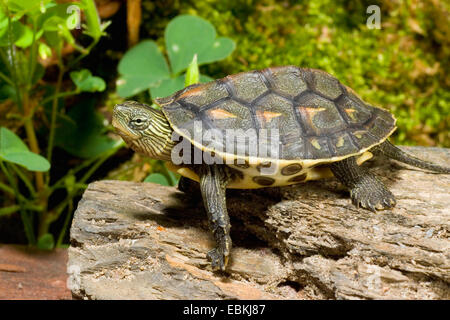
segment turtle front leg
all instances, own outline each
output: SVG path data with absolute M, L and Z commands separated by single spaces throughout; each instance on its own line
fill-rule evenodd
M 361 206 L 372 211 L 380 210 L 394 207 L 396 203 L 395 197 L 385 186 L 385 185 L 366 169 L 357 165 L 355 157 L 350 157 L 343 160 L 331 164 L 331 170 L 335 176 L 337 178 L 348 188 L 349 188 L 352 201 L 357 207 Z
M 226 206 L 226 187 L 229 181 L 229 177 L 225 166 L 213 165 L 204 165 L 199 169 L 200 184 L 200 188 L 205 208 L 206 209 L 211 228 L 217 247 L 208 252 L 207 257 L 211 262 L 213 270 L 219 269 L 225 271 L 232 245 L 230 234 L 230 224 Z

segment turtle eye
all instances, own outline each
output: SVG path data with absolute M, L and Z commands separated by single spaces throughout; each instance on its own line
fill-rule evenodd
M 142 129 L 147 127 L 147 118 L 140 116 L 139 116 L 130 120 L 129 126 L 134 129 Z

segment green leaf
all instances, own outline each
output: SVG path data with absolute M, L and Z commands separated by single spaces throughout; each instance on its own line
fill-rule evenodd
M 201 74 L 200 77 L 200 83 L 206 83 L 212 81 L 214 81 L 214 79 L 208 76 L 204 75 Z
M 70 73 L 70 77 L 76 86 L 78 91 L 85 92 L 96 92 L 96 91 L 100 92 L 105 90 L 106 86 L 105 81 L 101 78 L 96 76 L 92 76 L 91 72 L 87 69 L 83 69 L 79 71 L 74 71 Z
M 53 235 L 49 233 L 47 233 L 38 238 L 37 247 L 42 250 L 52 250 L 54 247 L 55 243 Z
M 41 12 L 37 17 L 36 22 L 36 29 L 39 30 L 43 29 L 44 24 L 50 19 L 54 17 L 63 23 L 68 27 L 69 27 L 72 21 L 71 18 L 69 7 L 71 3 L 58 4 L 51 2 L 44 7 L 44 13 Z M 49 24 L 47 24 L 46 28 L 50 28 L 52 26 Z M 57 30 L 55 28 L 53 31 Z
M 194 55 L 194 57 L 191 63 L 190 63 L 186 72 L 185 79 L 185 85 L 186 87 L 190 85 L 195 84 L 199 82 L 199 69 L 197 61 L 197 55 Z
M 166 46 L 173 73 L 177 74 L 181 71 L 187 68 L 189 64 L 192 60 L 194 55 L 197 54 L 198 65 L 221 60 L 230 55 L 235 48 L 235 44 L 233 40 L 223 37 L 216 38 L 216 32 L 214 26 L 206 20 L 195 16 L 181 15 L 172 20 L 168 25 L 165 31 L 165 36 Z
M 63 43 L 63 40 L 59 35 L 57 31 L 48 31 L 44 33 L 44 34 L 45 39 L 49 46 L 55 49 L 57 56 L 61 56 L 61 52 Z
M 68 14 L 66 13 L 62 16 L 58 15 L 63 7 L 59 7 L 55 8 L 51 11 L 55 14 L 46 18 L 45 23 L 44 21 L 42 25 L 42 29 L 46 34 L 50 32 L 56 32 L 60 42 L 62 42 L 62 39 L 71 44 L 75 44 L 75 40 L 71 32 L 70 28 L 74 28 L 71 24 L 70 19 L 68 22 L 67 18 Z
M 25 26 L 18 21 L 15 21 L 11 23 L 11 30 L 10 32 L 9 27 L 4 28 L 0 33 L 0 47 L 9 46 L 10 40 L 11 39 L 13 43 L 16 43 L 23 35 L 26 31 L 25 30 Z
M 26 145 L 15 133 L 4 127 L 0 127 L 0 154 L 12 152 L 22 152 L 29 151 L 28 147 Z
M 24 166 L 26 168 L 31 171 L 48 171 L 50 167 L 50 163 L 43 157 L 30 151 L 20 138 L 14 133 L 8 129 L 4 127 L 0 127 L 0 158 L 3 160 Z
M 159 184 L 164 186 L 168 186 L 170 185 L 165 176 L 159 173 L 153 173 L 151 174 L 145 178 L 144 182 L 149 182 Z
M 4 11 L 2 6 L 0 6 L 0 37 L 3 33 L 5 29 L 6 31 L 9 22 L 8 21 L 8 17 Z
M 160 97 L 165 97 L 170 95 L 175 92 L 184 88 L 185 80 L 185 79 L 184 75 L 183 75 L 173 79 L 172 78 L 163 80 L 155 86 L 150 88 L 151 97 L 154 99 Z
M 119 142 L 110 138 L 105 134 L 104 117 L 95 111 L 95 99 L 90 99 L 82 101 L 71 108 L 67 115 L 72 120 L 58 122 L 55 135 L 55 145 L 75 156 L 86 159 L 96 157 L 105 152 L 117 146 Z
M 126 98 L 134 95 L 149 88 L 154 84 L 170 77 L 169 67 L 163 56 L 159 50 L 155 42 L 150 40 L 145 40 L 140 43 L 128 51 L 121 60 L 118 66 L 118 70 L 121 76 L 117 81 L 117 91 L 120 96 Z
M 222 60 L 229 56 L 233 52 L 235 48 L 235 43 L 232 39 L 223 37 L 217 38 L 209 49 L 199 53 L 198 63 L 201 64 L 209 63 Z
M 26 26 L 22 26 L 23 29 L 22 30 L 20 37 L 15 41 L 15 45 L 22 48 L 26 48 L 30 46 L 32 44 L 33 40 L 33 32 L 30 28 Z
M 212 47 L 213 44 L 216 37 L 216 32 L 214 26 L 206 20 L 198 17 L 187 15 L 181 15 L 172 20 L 168 25 L 165 31 L 165 37 L 166 47 L 171 64 L 172 72 L 176 74 L 187 68 L 189 64 L 192 60 L 195 54 L 198 54 L 198 61 L 201 61 L 201 53 Z
M 62 17 L 55 15 L 53 16 L 51 16 L 46 19 L 42 26 L 42 29 L 45 31 L 58 31 L 60 30 L 60 26 L 64 27 L 66 23 L 66 20 Z
M 160 97 L 165 97 L 170 95 L 184 88 L 185 86 L 185 74 L 176 78 L 172 78 L 164 80 L 158 83 L 150 88 L 150 94 L 153 99 Z M 200 83 L 204 83 L 212 81 L 213 79 L 205 75 L 200 74 Z
M 177 184 L 179 180 L 179 178 L 171 171 L 167 171 L 168 174 L 171 180 L 170 183 L 171 187 L 172 186 L 178 185 Z
M 14 18 L 19 19 L 26 14 L 30 16 L 35 16 L 41 14 L 43 10 L 47 7 L 52 0 L 8 0 L 7 2 L 8 8 L 10 12 L 14 13 Z
M 26 168 L 31 171 L 38 171 L 43 172 L 48 171 L 50 167 L 50 163 L 43 157 L 37 154 L 30 151 L 25 152 L 9 153 L 8 154 L 0 155 L 0 157 L 9 162 L 15 163 L 25 167 Z

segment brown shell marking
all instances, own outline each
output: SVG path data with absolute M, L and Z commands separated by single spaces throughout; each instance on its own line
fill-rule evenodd
M 263 176 L 254 176 L 252 180 L 256 183 L 263 186 L 269 186 L 274 184 L 275 183 L 275 179 Z
M 288 182 L 301 182 L 305 181 L 307 177 L 307 173 L 304 173 L 293 177 L 288 180 Z
M 300 164 L 296 163 L 285 166 L 281 171 L 281 174 L 285 176 L 288 176 L 293 175 L 301 171 L 302 170 L 302 166 Z

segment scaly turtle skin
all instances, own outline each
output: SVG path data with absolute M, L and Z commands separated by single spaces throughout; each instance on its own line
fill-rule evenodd
M 179 91 L 168 97 L 155 100 L 161 111 L 136 102 L 126 102 L 114 108 L 113 123 L 118 132 L 133 149 L 154 158 L 167 161 L 170 169 L 183 175 L 179 185 L 180 190 L 188 192 L 199 185 L 217 247 L 208 253 L 213 269 L 225 269 L 231 249 L 230 225 L 226 207 L 225 188 L 258 188 L 288 185 L 335 175 L 348 189 L 355 205 L 374 211 L 393 207 L 396 203 L 393 195 L 379 180 L 360 164 L 378 153 L 414 166 L 442 173 L 450 173 L 450 168 L 426 162 L 405 153 L 390 143 L 387 139 L 395 129 L 395 118 L 388 111 L 369 105 L 361 100 L 352 90 L 327 73 L 319 70 L 286 66 L 236 74 L 204 84 L 196 84 Z M 200 162 L 194 155 L 200 151 Z

